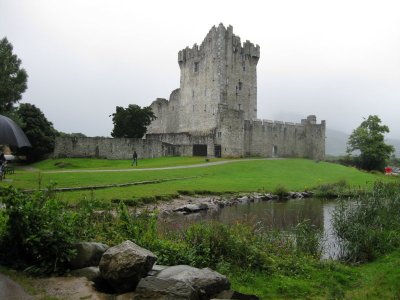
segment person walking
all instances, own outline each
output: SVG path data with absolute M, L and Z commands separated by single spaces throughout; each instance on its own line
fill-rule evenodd
M 137 151 L 134 151 L 133 155 L 132 159 L 133 158 L 131 166 L 132 165 L 133 167 L 134 163 L 137 167 L 138 163 L 138 156 L 136 152 Z

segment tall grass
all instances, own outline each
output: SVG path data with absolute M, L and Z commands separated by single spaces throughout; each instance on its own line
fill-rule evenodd
M 392 251 L 400 246 L 400 183 L 396 182 L 388 183 L 376 182 L 371 191 L 349 201 L 348 199 L 340 199 L 333 213 L 333 225 L 334 231 L 341 241 L 343 251 L 342 258 L 350 262 L 359 262 L 370 261 L 381 255 Z

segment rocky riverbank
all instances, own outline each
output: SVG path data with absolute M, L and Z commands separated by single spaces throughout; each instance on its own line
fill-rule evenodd
M 38 280 L 37 287 L 43 289 L 48 295 L 65 299 L 90 299 L 109 300 L 113 299 L 122 300 L 139 300 L 143 299 L 162 300 L 195 300 L 218 299 L 244 299 L 255 300 L 259 297 L 244 294 L 230 290 L 230 282 L 225 276 L 208 268 L 200 269 L 185 265 L 169 266 L 163 266 L 155 264 L 157 257 L 151 252 L 130 241 L 126 241 L 118 245 L 110 248 L 105 244 L 87 242 L 76 244 L 77 255 L 71 263 L 72 270 L 69 277 L 55 277 Z
M 253 193 L 237 195 L 209 196 L 204 196 L 200 195 L 196 196 L 189 196 L 183 195 L 177 198 L 167 202 L 165 201 L 145 205 L 138 209 L 139 212 L 146 211 L 157 211 L 160 215 L 160 217 L 164 217 L 174 213 L 190 214 L 205 211 L 217 211 L 222 208 L 235 205 L 263 201 L 280 200 L 299 199 L 308 198 L 313 196 L 313 192 L 307 191 L 301 192 L 288 192 L 281 196 L 269 193 Z

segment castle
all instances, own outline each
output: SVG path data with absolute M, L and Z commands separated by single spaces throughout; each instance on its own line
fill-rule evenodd
M 309 116 L 299 124 L 276 122 L 265 120 L 257 120 L 257 66 L 260 56 L 260 47 L 248 41 L 241 43 L 240 37 L 234 35 L 232 26 L 225 27 L 221 24 L 217 27 L 212 27 L 200 46 L 195 44 L 192 48 L 186 48 L 178 52 L 178 61 L 181 73 L 180 78 L 180 88 L 173 91 L 168 99 L 158 99 L 150 105 L 157 118 L 148 128 L 147 138 L 158 139 L 172 144 L 191 145 L 193 155 L 229 156 L 296 157 L 323 158 L 325 154 L 325 120 L 316 125 L 316 116 Z
M 129 158 L 135 148 L 141 158 L 167 155 L 231 157 L 257 156 L 264 157 L 302 157 L 321 159 L 325 157 L 325 120 L 318 124 L 314 115 L 309 116 L 298 124 L 257 119 L 257 66 L 260 56 L 260 47 L 248 41 L 241 43 L 240 37 L 234 35 L 232 26 L 225 27 L 221 24 L 217 27 L 213 26 L 199 47 L 196 43 L 192 48 L 188 47 L 178 52 L 178 61 L 180 69 L 180 87 L 171 93 L 169 100 L 158 98 L 150 105 L 157 118 L 149 126 L 145 139 L 116 139 L 78 140 L 72 141 L 57 139 L 56 143 L 55 156 L 90 156 L 114 158 Z

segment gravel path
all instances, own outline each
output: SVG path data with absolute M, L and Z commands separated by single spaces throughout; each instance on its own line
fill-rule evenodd
M 241 159 L 222 161 L 214 162 L 210 162 L 199 164 L 192 165 L 176 166 L 170 167 L 148 168 L 139 168 L 133 167 L 130 169 L 103 169 L 91 170 L 87 169 L 79 170 L 68 170 L 46 171 L 42 171 L 43 174 L 64 173 L 91 173 L 114 172 L 135 172 L 146 171 L 167 170 L 178 169 L 197 168 L 206 167 L 225 164 L 239 162 L 247 161 L 266 160 L 275 160 L 280 158 L 262 158 L 258 159 Z

